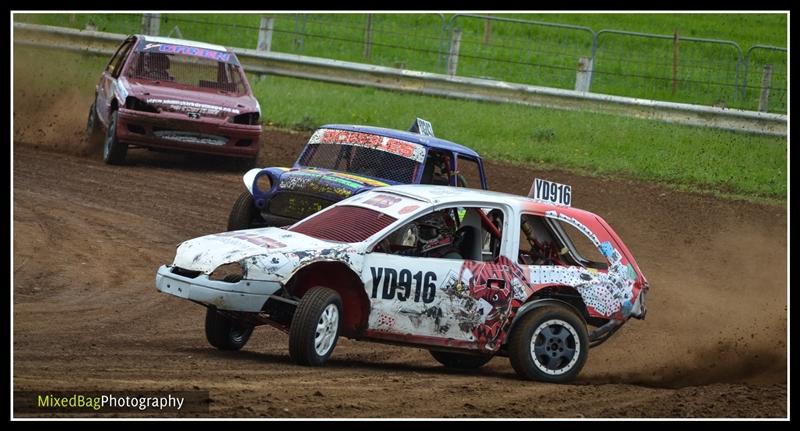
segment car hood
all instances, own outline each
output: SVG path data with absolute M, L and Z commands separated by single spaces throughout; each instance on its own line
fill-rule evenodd
M 246 272 L 256 279 L 264 279 L 257 274 L 278 274 L 280 278 L 291 273 L 300 266 L 312 260 L 338 260 L 349 263 L 354 250 L 352 244 L 325 241 L 287 230 L 273 227 L 227 232 L 209 235 L 185 241 L 179 245 L 173 265 L 188 270 L 209 274 L 221 265 L 237 262 L 243 262 Z
M 396 183 L 347 173 L 313 168 L 296 168 L 289 170 L 282 170 L 279 174 L 279 180 L 278 189 L 284 191 L 297 191 L 325 195 L 338 200 L 346 198 L 354 194 L 360 190 L 390 185 Z
M 247 94 L 239 95 L 225 93 L 214 90 L 195 90 L 173 87 L 168 84 L 156 84 L 151 81 L 145 81 L 133 79 L 120 78 L 120 83 L 125 86 L 128 94 L 156 107 L 163 109 L 199 109 L 203 113 L 217 111 L 221 114 L 234 115 L 251 112 L 259 112 L 260 108 L 256 99 Z

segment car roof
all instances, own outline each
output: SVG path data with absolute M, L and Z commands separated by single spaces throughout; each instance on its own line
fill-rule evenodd
M 520 210 L 524 208 L 527 211 L 532 210 L 543 213 L 551 210 L 571 214 L 582 213 L 586 216 L 597 216 L 592 212 L 576 208 L 551 204 L 523 196 L 500 192 L 478 189 L 437 185 L 407 184 L 375 188 L 370 192 L 386 192 L 399 194 L 436 204 L 447 204 L 452 202 L 469 201 L 492 203 L 502 203 L 510 205 Z
M 479 154 L 470 148 L 465 146 L 442 139 L 430 136 L 423 135 L 407 131 L 385 128 L 369 126 L 335 124 L 330 124 L 319 127 L 323 128 L 359 132 L 384 136 L 419 144 L 427 147 L 432 148 L 455 152 L 476 158 L 480 158 Z
M 137 34 L 137 38 L 143 39 L 147 42 L 180 45 L 205 49 L 228 52 L 228 49 L 224 46 L 189 40 L 165 37 L 160 37 L 147 35 Z

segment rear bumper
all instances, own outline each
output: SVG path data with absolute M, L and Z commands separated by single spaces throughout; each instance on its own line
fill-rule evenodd
M 202 274 L 194 278 L 186 277 L 172 273 L 169 266 L 164 265 L 159 268 L 156 277 L 156 286 L 159 291 L 181 298 L 215 306 L 219 309 L 224 310 L 247 312 L 259 312 L 269 297 L 281 288 L 280 283 L 276 282 L 248 280 L 243 280 L 237 283 L 233 283 L 210 280 L 207 275 Z
M 182 113 L 152 113 L 119 108 L 117 135 L 120 142 L 146 147 L 239 157 L 252 158 L 258 154 L 262 129 L 261 125 L 249 125 L 235 124 L 216 119 L 205 118 L 193 119 Z

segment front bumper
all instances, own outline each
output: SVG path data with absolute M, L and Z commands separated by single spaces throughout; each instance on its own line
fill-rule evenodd
M 262 129 L 261 125 L 246 125 L 229 123 L 220 119 L 204 117 L 197 119 L 190 118 L 185 114 L 168 112 L 152 113 L 120 108 L 118 116 L 117 135 L 120 142 L 147 147 L 249 158 L 257 157 Z
M 209 280 L 208 275 L 202 274 L 194 278 L 186 277 L 173 273 L 170 266 L 162 265 L 158 270 L 156 278 L 156 286 L 159 291 L 181 298 L 215 306 L 219 309 L 225 310 L 247 312 L 259 312 L 269 297 L 281 288 L 280 283 L 268 281 L 243 280 L 237 283 Z

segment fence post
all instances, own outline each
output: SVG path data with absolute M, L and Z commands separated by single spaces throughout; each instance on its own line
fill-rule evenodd
M 373 14 L 367 14 L 367 18 L 364 37 L 364 49 L 363 54 L 364 58 L 369 59 L 371 55 L 372 26 Z
M 175 25 L 172 30 L 171 30 L 167 36 L 168 37 L 173 37 L 173 33 L 177 38 L 183 39 L 183 36 L 181 30 L 180 30 L 178 25 Z
M 580 57 L 578 63 L 575 87 L 576 91 L 586 92 L 590 91 L 590 88 L 592 76 L 593 62 L 591 58 L 584 57 Z
M 461 35 L 461 29 L 457 28 L 453 29 L 447 63 L 447 72 L 449 76 L 454 76 L 456 75 Z
M 761 87 L 761 91 L 758 110 L 761 112 L 768 112 L 768 101 L 769 93 L 771 85 L 772 71 L 772 66 L 768 64 L 764 66 L 762 83 Z
M 679 30 L 675 29 L 673 39 L 673 53 L 672 76 L 672 92 L 673 96 L 676 92 L 677 86 L 677 75 L 679 56 L 679 36 L 678 31 Z
M 158 36 L 160 29 L 160 14 L 156 13 L 154 14 L 144 13 L 142 20 L 142 34 L 149 35 Z
M 258 36 L 257 47 L 256 49 L 259 51 L 271 51 L 271 41 L 273 32 L 274 18 L 263 15 L 262 14 L 261 18 Z
M 488 19 L 485 19 L 484 29 L 483 40 L 483 45 L 489 45 L 490 43 L 492 28 L 491 30 L 492 25 L 491 20 L 487 18 Z

